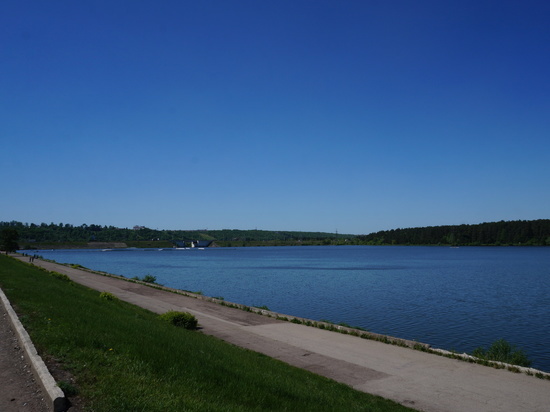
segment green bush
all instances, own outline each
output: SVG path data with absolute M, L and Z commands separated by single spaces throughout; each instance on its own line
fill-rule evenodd
M 161 319 L 170 323 L 176 326 L 181 327 L 192 330 L 197 328 L 198 322 L 195 316 L 187 312 L 169 311 L 160 315 Z
M 106 291 L 102 292 L 101 292 L 99 296 L 100 298 L 101 299 L 109 301 L 115 301 L 120 300 L 115 295 L 109 292 L 104 292 Z
M 149 275 L 145 275 L 142 279 L 144 282 L 151 283 L 156 283 L 156 276 L 154 276 L 147 274 Z
M 482 347 L 476 348 L 472 353 L 473 356 L 484 360 L 501 362 L 516 365 L 528 367 L 533 363 L 528 358 L 524 351 L 515 347 L 509 343 L 504 339 L 500 339 L 496 341 L 486 350 Z
M 54 271 L 50 272 L 50 274 L 51 276 L 64 281 L 68 282 L 72 282 L 72 281 L 67 275 L 57 272 Z
M 132 277 L 131 280 L 135 280 L 149 283 L 156 284 L 157 284 L 156 281 L 157 280 L 156 276 L 155 276 L 148 274 L 141 278 L 137 276 Z

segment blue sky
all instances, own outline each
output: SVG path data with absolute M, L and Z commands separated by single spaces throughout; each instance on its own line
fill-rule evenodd
M 550 204 L 550 3 L 546 1 L 255 1 L 6 1 L 0 7 L 0 111 L 1 175 L 0 220 L 9 221 L 111 225 L 124 228 L 139 225 L 162 229 L 250 229 L 319 231 L 362 234 L 385 229 L 508 220 L 549 218 Z

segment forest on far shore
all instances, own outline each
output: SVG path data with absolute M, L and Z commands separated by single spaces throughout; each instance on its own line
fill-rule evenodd
M 550 219 L 524 221 L 525 220 L 484 223 L 473 225 L 456 225 L 398 229 L 382 231 L 363 236 L 357 236 L 362 244 L 379 245 L 443 245 L 464 246 L 501 245 L 522 245 L 543 246 L 550 245 Z
M 397 229 L 381 231 L 365 235 L 356 235 L 320 232 L 280 231 L 227 229 L 217 230 L 160 230 L 137 226 L 133 228 L 119 228 L 112 226 L 103 226 L 95 224 L 75 226 L 71 224 L 57 223 L 44 223 L 0 222 L 0 231 L 8 229 L 17 231 L 17 240 L 21 248 L 30 249 L 68 246 L 77 247 L 93 247 L 93 243 L 106 242 L 120 242 L 139 247 L 169 247 L 177 241 L 201 240 L 214 242 L 218 246 L 307 245 L 443 245 L 459 246 L 510 245 L 550 246 L 550 219 L 505 221 L 468 225 L 454 225 Z

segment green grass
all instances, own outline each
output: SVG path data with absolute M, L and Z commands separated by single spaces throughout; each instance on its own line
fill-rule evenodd
M 227 344 L 215 338 L 174 326 L 160 320 L 156 314 L 118 300 L 100 299 L 100 292 L 51 276 L 47 272 L 5 256 L 0 256 L 0 285 L 14 306 L 39 351 L 56 359 L 75 376 L 75 382 L 69 386 L 64 382 L 60 384 L 81 397 L 88 410 L 99 411 L 219 411 L 307 410 L 324 411 L 344 410 L 349 411 L 408 411 L 412 410 L 387 400 L 356 391 L 347 386 L 280 362 L 263 355 Z

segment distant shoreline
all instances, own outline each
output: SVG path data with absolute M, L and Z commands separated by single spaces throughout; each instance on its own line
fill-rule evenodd
M 31 224 L 19 222 L 0 222 L 0 229 L 5 228 L 17 231 L 19 244 L 22 250 L 45 248 L 53 249 L 64 248 L 98 248 L 102 244 L 124 244 L 128 247 L 147 248 L 167 248 L 182 244 L 212 242 L 221 247 L 267 246 L 338 245 L 373 245 L 458 246 L 550 246 L 550 219 L 490 222 L 486 223 L 390 229 L 364 235 L 319 232 L 226 229 L 218 230 L 158 230 L 136 225 L 133 229 L 91 225 L 76 226 L 69 224 Z
M 93 242 L 81 244 L 67 243 L 45 243 L 35 244 L 29 247 L 17 249 L 26 253 L 39 250 L 45 250 L 72 249 L 76 250 L 113 249 L 127 249 L 131 248 L 142 249 L 170 249 L 176 247 L 169 242 L 157 241 L 159 242 L 149 242 L 145 245 L 133 245 L 137 242 L 129 242 L 129 244 L 122 242 Z M 452 248 L 467 247 L 549 247 L 550 245 L 510 244 L 512 245 L 502 244 L 462 245 L 440 244 L 376 244 L 378 245 L 362 244 L 327 245 L 322 243 L 304 242 L 299 244 L 293 243 L 283 244 L 285 243 L 272 244 L 268 244 L 260 242 L 249 242 L 238 244 L 226 244 L 226 242 L 214 242 L 206 248 L 225 247 L 287 247 L 291 246 L 295 247 L 306 246 L 408 246 L 412 247 L 416 246 L 427 247 L 448 247 Z

